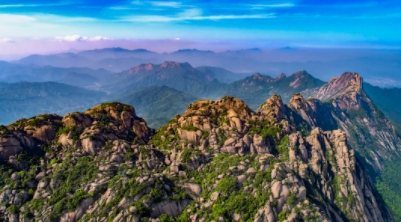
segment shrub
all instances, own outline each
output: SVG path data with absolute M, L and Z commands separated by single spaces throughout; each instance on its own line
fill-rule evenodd
M 198 129 L 198 128 L 192 125 L 187 126 L 181 128 L 184 130 L 191 131 L 197 131 Z
M 7 208 L 7 212 L 10 214 L 18 214 L 19 212 L 19 210 L 17 206 L 16 205 L 12 205 Z
M 290 205 L 294 204 L 295 203 L 297 199 L 296 200 L 296 195 L 292 193 L 291 193 L 288 198 L 287 200 L 287 204 Z
M 229 193 L 233 192 L 235 190 L 237 179 L 235 177 L 227 176 L 220 180 L 216 189 L 217 191 Z
M 57 159 L 53 159 L 50 161 L 50 165 L 52 165 L 56 163 L 57 163 Z

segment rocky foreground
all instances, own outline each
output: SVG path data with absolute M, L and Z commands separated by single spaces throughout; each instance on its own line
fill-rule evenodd
M 272 96 L 255 112 L 240 100 L 228 96 L 217 101 L 205 100 L 192 103 L 182 115 L 178 115 L 156 131 L 149 128 L 144 120 L 136 116 L 135 108 L 119 103 L 102 104 L 82 113 L 72 113 L 62 117 L 55 115 L 44 115 L 22 120 L 0 129 L 0 220 L 11 221 L 240 221 L 393 221 L 391 214 L 378 196 L 369 177 L 350 146 L 345 132 L 335 129 L 336 123 L 329 123 L 333 118 L 316 117 L 312 111 L 306 113 L 305 108 L 309 104 L 297 93 L 288 105 L 283 105 L 280 96 Z M 334 127 L 330 132 L 318 127 L 320 121 L 324 121 L 324 125 Z

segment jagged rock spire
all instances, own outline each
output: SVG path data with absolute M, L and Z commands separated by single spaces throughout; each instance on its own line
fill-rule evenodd
M 317 98 L 323 101 L 330 98 L 334 98 L 346 94 L 350 92 L 360 92 L 362 89 L 363 78 L 357 73 L 351 72 L 346 72 L 339 77 L 335 77 L 322 87 L 320 89 L 316 96 L 316 98 Z

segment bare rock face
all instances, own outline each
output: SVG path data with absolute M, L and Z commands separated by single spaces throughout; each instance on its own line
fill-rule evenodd
M 346 133 L 347 137 L 352 137 L 350 141 L 351 145 L 359 151 L 368 154 L 365 158 L 366 162 L 373 167 L 375 171 L 379 172 L 385 168 L 382 160 L 391 160 L 401 157 L 401 141 L 396 132 L 394 127 L 390 122 L 373 103 L 363 90 L 362 85 L 363 80 L 359 74 L 346 72 L 339 77 L 334 78 L 320 89 L 313 98 L 306 101 L 295 95 L 288 106 L 291 110 L 294 117 L 299 116 L 308 126 L 315 127 L 320 127 L 326 130 L 341 129 Z M 297 124 L 295 118 L 288 118 L 292 124 Z
M 34 140 L 23 132 L 5 129 L 4 130 L 6 131 L 0 132 L 0 159 L 13 163 L 16 159 L 17 155 L 18 154 L 25 149 L 33 149 L 36 144 Z
M 339 78 L 334 78 L 328 83 L 322 87 L 321 87 L 319 91 L 315 97 L 318 99 L 323 101 L 332 98 L 340 97 L 340 96 L 354 92 L 360 92 L 362 89 L 362 82 L 363 82 L 362 78 L 359 74 L 355 73 L 347 72 L 338 77 Z
M 62 117 L 54 114 L 45 114 L 41 115 L 27 119 L 22 119 L 6 127 L 11 130 L 22 131 L 40 143 L 46 143 L 54 139 L 59 128 L 62 124 Z
M 164 201 L 156 204 L 152 206 L 152 212 L 151 216 L 154 218 L 159 216 L 163 214 L 166 214 L 170 216 L 178 216 L 185 208 L 187 206 L 191 203 L 190 202 L 189 200 L 185 200 L 183 201 Z
M 283 119 L 285 116 L 285 107 L 280 96 L 278 95 L 273 95 L 273 96 L 266 100 L 266 102 L 262 104 L 260 108 L 256 111 L 262 113 L 263 113 L 263 115 L 270 117 L 268 118 L 273 118 L 279 120 Z
M 92 125 L 92 119 L 90 116 L 83 113 L 73 112 L 75 113 L 67 114 L 65 117 L 64 116 L 62 121 L 65 127 L 72 128 L 73 128 L 79 132 L 81 132 L 86 128 Z

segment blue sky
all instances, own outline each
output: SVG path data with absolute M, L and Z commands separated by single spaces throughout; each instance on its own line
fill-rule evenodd
M 401 0 L 387 0 L 377 1 L 355 0 L 320 1 L 316 0 L 295 0 L 257 1 L 253 0 L 221 1 L 208 0 L 204 1 L 197 0 L 191 1 L 158 1 L 116 0 L 112 1 L 98 0 L 0 0 L 0 50 L 10 50 L 23 41 L 28 42 L 32 39 L 43 39 L 71 42 L 117 41 L 122 39 L 141 40 L 163 40 L 207 42 L 216 44 L 225 43 L 238 44 L 249 47 L 301 46 L 324 47 L 401 47 Z

